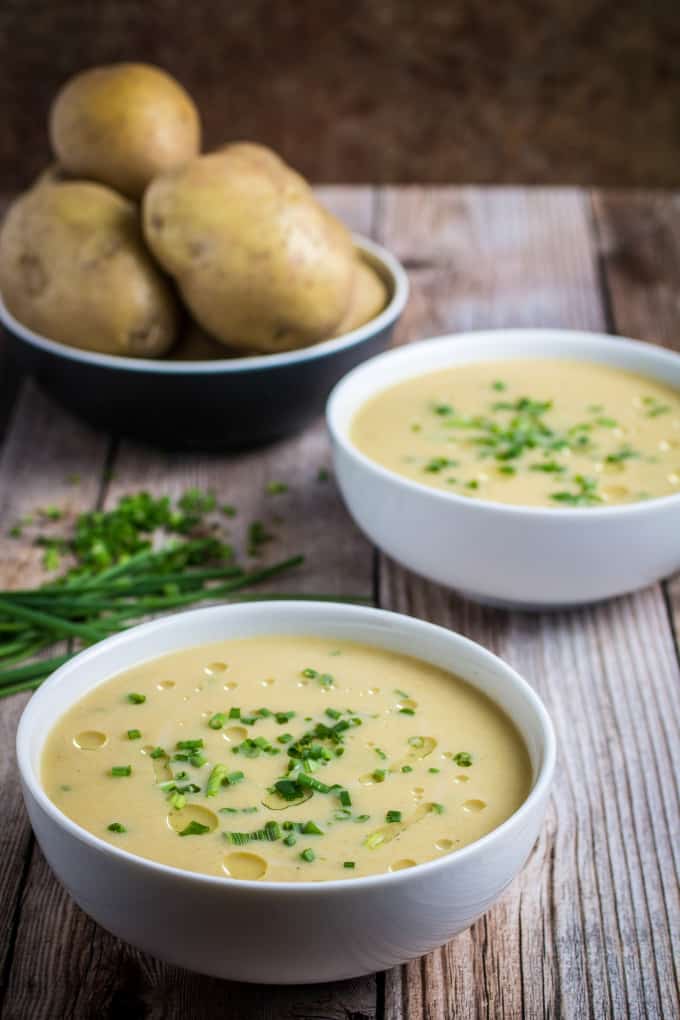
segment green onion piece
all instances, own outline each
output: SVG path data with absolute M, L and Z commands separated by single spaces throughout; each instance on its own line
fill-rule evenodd
M 330 674 L 326 673 L 319 676 L 318 679 L 320 684 L 327 687 L 333 686 L 334 682 L 334 677 Z
M 112 822 L 107 826 L 107 830 L 111 832 L 119 833 L 123 833 L 128 832 L 126 828 L 122 823 L 118 822 Z
M 127 731 L 127 736 L 129 740 L 133 740 L 140 739 L 142 735 L 140 729 L 131 729 Z
M 177 810 L 181 810 L 186 804 L 186 798 L 183 794 L 175 792 L 171 795 L 170 800 L 171 805 L 173 809 Z
M 386 770 L 382 769 L 377 769 L 372 772 L 372 777 L 376 783 L 384 782 L 386 775 Z
M 440 773 L 441 769 L 434 767 L 430 767 L 429 769 L 428 767 L 428 772 L 432 774 L 436 774 Z
M 232 707 L 229 711 L 229 719 L 240 719 L 241 711 L 239 707 Z
M 127 698 L 128 702 L 135 704 L 143 704 L 146 700 L 146 695 L 139 693 L 131 692 L 133 693 L 128 693 Z
M 401 772 L 404 773 L 409 773 L 413 771 L 413 767 L 410 765 L 405 765 L 401 766 Z
M 278 712 L 275 713 L 276 722 L 282 725 L 286 723 L 296 716 L 296 712 L 291 710 L 292 711 Z
M 294 739 L 292 734 L 288 733 L 285 733 L 280 735 L 276 738 L 279 743 L 284 744 L 291 742 Z
M 260 717 L 265 718 L 272 716 L 272 711 L 265 707 L 256 710 L 255 714 Z
M 176 746 L 178 750 L 196 750 L 204 747 L 204 743 L 202 738 L 198 738 L 196 739 L 182 740 L 177 742 Z
M 306 862 L 310 863 L 315 860 L 315 853 L 311 848 L 307 848 L 300 853 L 300 858 Z
M 122 766 L 113 766 L 111 769 L 111 776 L 116 777 L 129 777 L 132 773 L 132 765 L 124 765 Z
M 325 709 L 325 714 L 331 718 L 337 720 L 341 717 L 342 713 L 336 709 L 330 708 Z
M 256 724 L 257 720 L 256 716 L 241 716 L 240 721 L 245 725 L 252 725 Z
M 453 760 L 458 766 L 463 767 L 470 767 L 472 764 L 472 755 L 468 752 L 458 752 L 453 756 Z
M 387 823 L 398 823 L 402 821 L 402 812 L 398 810 L 388 810 L 385 817 Z
M 150 758 L 154 759 L 158 759 L 167 755 L 165 751 L 161 746 L 157 746 L 149 754 Z
M 306 678 L 315 678 L 319 676 L 318 672 L 314 669 L 310 668 L 306 668 L 302 670 L 301 675 Z
M 226 720 L 226 717 L 224 713 L 218 712 L 213 715 L 208 722 L 209 727 L 214 730 L 218 730 L 222 728 Z
M 355 822 L 360 823 L 366 822 L 366 821 L 370 820 L 370 815 L 366 814 L 362 814 L 357 816 L 356 815 Z
M 243 780 L 244 780 L 245 776 L 242 771 L 235 771 L 227 774 L 225 781 L 227 785 L 234 785 Z
M 189 756 L 189 762 L 192 766 L 196 767 L 200 767 L 208 761 L 200 751 L 196 751 Z
M 374 747 L 375 752 L 381 759 L 382 760 L 387 760 L 388 757 L 386 753 L 381 749 L 376 747 L 375 749 Z
M 351 800 L 351 796 L 348 790 L 344 789 L 340 791 L 339 796 L 340 803 L 345 807 L 351 807 L 352 802 Z
M 370 849 L 375 849 L 385 841 L 385 834 L 380 832 L 376 832 L 369 835 L 364 841 L 364 845 Z
M 227 766 L 218 762 L 212 769 L 207 782 L 205 793 L 205 797 L 213 797 L 217 795 L 223 783 L 227 777 Z
M 399 712 L 406 715 L 413 716 L 415 715 L 415 711 L 413 708 L 407 707 L 403 707 L 399 709 Z
M 343 868 L 350 869 L 354 869 L 355 867 L 355 862 L 353 861 L 344 861 L 343 864 Z
M 444 812 L 444 805 L 437 803 L 432 803 L 430 806 L 430 811 L 434 813 L 441 814 Z
M 297 844 L 297 837 L 292 833 L 290 833 L 284 838 L 283 843 L 287 846 L 291 847 Z
M 210 827 L 202 824 L 194 820 L 192 820 L 184 829 L 179 832 L 179 836 L 201 835 L 210 831 Z
M 304 834 L 324 835 L 323 831 L 315 822 L 310 820 L 304 823 L 300 831 Z

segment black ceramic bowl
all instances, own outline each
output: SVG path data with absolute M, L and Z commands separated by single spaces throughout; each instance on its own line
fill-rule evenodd
M 360 362 L 384 350 L 408 297 L 408 277 L 397 259 L 379 245 L 356 236 L 357 247 L 386 282 L 390 297 L 384 312 L 359 329 L 303 349 L 278 354 L 197 361 L 158 360 L 120 357 L 79 350 L 38 335 L 14 319 L 0 299 L 0 319 L 9 333 L 10 347 L 19 363 L 56 399 L 92 424 L 107 431 L 175 449 L 222 449 L 251 447 L 296 432 L 323 411 L 327 395 L 338 380 Z

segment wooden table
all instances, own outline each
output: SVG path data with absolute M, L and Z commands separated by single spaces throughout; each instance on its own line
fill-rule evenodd
M 142 487 L 175 495 L 191 484 L 211 488 L 239 508 L 239 522 L 277 517 L 272 555 L 303 550 L 309 559 L 296 578 L 283 581 L 287 590 L 364 593 L 382 607 L 413 614 L 462 632 L 502 655 L 530 680 L 546 701 L 557 729 L 561 754 L 547 823 L 524 871 L 490 913 L 444 948 L 398 969 L 330 986 L 267 988 L 224 983 L 169 967 L 112 938 L 77 908 L 52 877 L 35 843 L 21 802 L 13 750 L 14 727 L 28 696 L 1 700 L 0 949 L 4 971 L 2 1018 L 58 1020 L 65 1017 L 263 1020 L 444 1020 L 448 1018 L 670 1018 L 679 1016 L 676 968 L 680 914 L 676 868 L 680 847 L 677 777 L 680 765 L 679 580 L 616 601 L 571 612 L 532 615 L 488 610 L 407 573 L 370 547 L 348 519 L 332 481 L 318 482 L 318 470 L 330 460 L 322 421 L 298 437 L 252 454 L 202 457 L 161 453 L 94 432 L 49 401 L 29 381 L 21 381 L 3 366 L 5 435 L 0 464 L 0 526 L 4 535 L 19 516 L 47 502 L 66 506 L 70 512 L 112 504 L 122 493 Z M 680 197 L 656 193 L 591 193 L 570 189 L 408 189 L 324 188 L 323 198 L 355 228 L 394 249 L 410 271 L 413 295 L 397 335 L 399 343 L 455 330 L 505 326 L 557 326 L 617 332 L 671 346 L 680 344 Z M 20 540 L 2 538 L 1 587 L 39 580 L 39 552 Z M 286 478 L 288 494 L 265 496 L 266 481 Z

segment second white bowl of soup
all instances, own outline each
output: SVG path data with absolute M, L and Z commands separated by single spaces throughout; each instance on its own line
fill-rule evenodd
M 374 543 L 406 567 L 482 601 L 524 607 L 557 607 L 604 599 L 638 588 L 680 569 L 680 356 L 652 345 L 603 335 L 551 330 L 507 330 L 449 336 L 414 344 L 383 354 L 350 373 L 332 392 L 327 411 L 338 481 L 350 513 Z
M 25 798 L 35 833 L 51 867 L 82 908 L 111 932 L 173 963 L 213 975 L 240 980 L 286 983 L 333 980 L 382 969 L 432 949 L 463 929 L 488 908 L 522 866 L 538 833 L 546 805 L 556 749 L 549 719 L 532 689 L 499 659 L 464 638 L 420 621 L 361 607 L 306 603 L 257 603 L 195 611 L 147 624 L 103 642 L 65 665 L 34 695 L 21 720 L 16 744 Z

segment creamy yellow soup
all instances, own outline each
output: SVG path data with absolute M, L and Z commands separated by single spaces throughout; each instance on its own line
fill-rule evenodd
M 680 492 L 680 392 L 652 380 L 605 364 L 549 359 L 468 363 L 417 377 L 390 387 L 363 404 L 352 422 L 351 438 L 360 451 L 383 466 L 416 482 L 467 497 L 525 506 L 556 507 L 589 507 L 628 503 Z
M 455 676 L 413 658 L 354 643 L 309 637 L 274 636 L 225 641 L 191 648 L 147 662 L 102 684 L 74 705 L 49 733 L 42 759 L 42 783 L 48 795 L 65 814 L 92 833 L 135 854 L 175 867 L 230 879 L 277 881 L 316 881 L 348 878 L 398 870 L 448 854 L 480 838 L 506 820 L 526 799 L 532 778 L 526 747 L 511 721 L 480 692 Z

